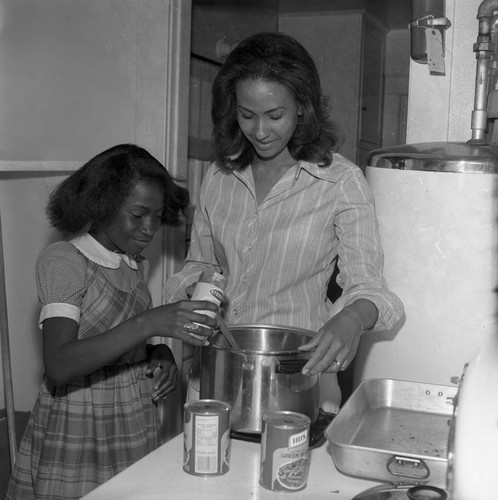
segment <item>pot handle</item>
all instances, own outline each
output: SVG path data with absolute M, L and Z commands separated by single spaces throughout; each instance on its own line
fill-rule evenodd
M 276 366 L 275 371 L 276 373 L 289 374 L 299 373 L 307 362 L 307 359 L 299 358 L 291 358 L 279 360 Z

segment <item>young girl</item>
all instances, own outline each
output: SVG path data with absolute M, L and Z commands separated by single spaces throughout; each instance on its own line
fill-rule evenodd
M 151 336 L 169 336 L 196 345 L 204 345 L 216 321 L 194 310 L 217 310 L 213 303 L 201 301 L 182 301 L 151 309 L 151 298 L 147 285 L 148 262 L 140 254 L 151 242 L 154 235 L 162 224 L 176 225 L 189 200 L 188 192 L 175 183 L 163 165 L 142 148 L 129 144 L 114 146 L 98 155 L 60 184 L 50 197 L 46 213 L 52 225 L 69 238 L 47 247 L 40 255 L 36 267 L 36 284 L 42 308 L 39 321 L 43 334 L 43 357 L 45 372 L 41 389 L 21 443 L 6 498 L 48 500 L 79 498 L 150 452 L 158 445 L 158 416 L 155 403 L 175 389 L 177 370 L 172 353 L 166 345 L 145 345 Z M 156 367 L 161 370 L 155 386 L 151 377 Z

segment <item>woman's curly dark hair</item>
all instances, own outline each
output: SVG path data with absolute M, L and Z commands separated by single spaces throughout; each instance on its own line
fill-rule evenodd
M 178 185 L 163 165 L 146 150 L 134 144 L 121 144 L 110 148 L 91 159 L 56 187 L 50 195 L 46 211 L 50 223 L 65 235 L 76 234 L 94 227 L 104 226 L 110 222 L 138 182 L 145 181 L 156 183 L 164 190 L 164 211 L 161 224 L 176 225 L 180 223 L 180 212 L 184 212 L 189 203 L 189 194 L 186 189 Z
M 294 134 L 288 145 L 289 152 L 294 159 L 315 162 L 321 166 L 330 166 L 339 138 L 336 128 L 329 118 L 328 100 L 322 93 L 319 75 L 312 57 L 300 43 L 288 35 L 270 32 L 256 34 L 242 41 L 230 53 L 213 82 L 211 115 L 214 127 L 215 158 L 221 168 L 226 171 L 245 168 L 253 161 L 255 154 L 253 147 L 240 130 L 237 120 L 236 84 L 241 80 L 252 79 L 278 83 L 289 89 L 294 96 L 303 113 L 300 117 Z

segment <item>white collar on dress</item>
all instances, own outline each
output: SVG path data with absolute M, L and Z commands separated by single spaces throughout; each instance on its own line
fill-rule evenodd
M 74 246 L 86 257 L 97 264 L 107 268 L 118 269 L 122 260 L 132 269 L 137 270 L 137 264 L 135 260 L 126 254 L 122 254 L 110 251 L 102 245 L 88 233 L 84 234 L 74 238 L 69 241 Z

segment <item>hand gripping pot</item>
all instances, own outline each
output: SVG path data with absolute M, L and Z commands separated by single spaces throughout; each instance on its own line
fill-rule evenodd
M 201 348 L 200 398 L 205 399 L 216 399 L 229 403 L 232 408 L 231 430 L 243 433 L 261 433 L 263 415 L 275 411 L 294 411 L 308 416 L 312 423 L 317 420 L 319 409 L 319 375 L 302 375 L 301 370 L 311 356 L 311 352 L 300 352 L 298 347 L 308 342 L 314 333 L 308 330 L 274 325 L 248 324 L 231 326 L 230 330 L 237 343 L 238 349 L 231 348 L 223 335 L 216 335 L 212 338 L 211 345 Z

